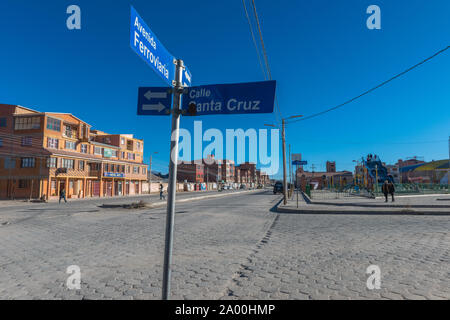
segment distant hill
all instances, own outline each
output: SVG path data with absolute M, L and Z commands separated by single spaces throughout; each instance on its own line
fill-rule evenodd
M 163 181 L 168 180 L 169 176 L 169 174 L 163 174 L 159 172 L 152 172 L 152 175 L 151 180 L 154 181 Z

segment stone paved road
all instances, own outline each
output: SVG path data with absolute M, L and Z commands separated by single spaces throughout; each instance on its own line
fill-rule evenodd
M 200 200 L 178 204 L 175 225 L 173 284 L 173 298 L 186 299 L 260 299 L 379 298 L 394 299 L 450 299 L 450 244 L 450 217 L 424 216 L 359 216 L 278 214 L 270 211 L 281 197 L 262 192 L 255 194 L 233 195 L 221 198 Z M 62 205 L 25 206 L 0 210 L 0 217 L 7 216 L 13 223 L 0 227 L 0 299 L 159 299 L 161 292 L 165 209 L 126 210 L 122 209 L 100 209 L 95 202 L 81 202 L 76 204 Z M 382 274 L 381 289 L 374 291 L 366 289 L 366 268 L 371 264 L 379 264 Z M 82 276 L 81 290 L 67 290 L 65 283 L 68 276 L 65 272 L 69 265 L 80 265 Z

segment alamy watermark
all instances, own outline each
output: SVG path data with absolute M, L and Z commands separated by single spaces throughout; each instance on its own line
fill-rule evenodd
M 67 266 L 66 273 L 71 275 L 66 279 L 66 285 L 69 290 L 80 290 L 81 288 L 81 270 L 79 266 L 75 265 Z
M 172 134 L 172 141 L 179 139 L 179 154 L 176 156 L 174 150 L 171 151 L 171 161 L 178 159 L 178 163 L 191 163 L 189 162 L 210 164 L 217 160 L 227 159 L 235 161 L 236 164 L 247 162 L 258 163 L 265 172 L 269 175 L 277 174 L 280 166 L 279 155 L 279 142 L 280 138 L 279 129 L 270 129 L 270 156 L 268 146 L 269 134 L 269 130 L 265 129 L 258 129 L 250 128 L 246 130 L 240 128 L 236 129 L 226 129 L 224 133 L 220 130 L 216 128 L 211 128 L 203 132 L 203 128 L 202 121 L 194 121 L 193 138 L 189 130 L 182 128 Z M 203 142 L 207 142 L 205 147 Z M 209 156 L 214 154 L 214 158 Z M 245 152 L 248 148 L 248 154 Z
M 381 287 L 381 270 L 379 266 L 377 265 L 370 265 L 366 270 L 366 274 L 370 275 L 366 281 L 366 285 L 369 290 L 380 289 Z
M 367 8 L 366 13 L 370 15 L 366 22 L 367 27 L 370 31 L 375 29 L 380 30 L 381 28 L 381 10 L 379 6 L 375 5 L 371 5 Z
M 66 23 L 66 25 L 69 30 L 80 30 L 81 28 L 81 10 L 79 6 L 75 5 L 71 5 L 67 7 L 66 13 L 71 15 L 67 18 Z

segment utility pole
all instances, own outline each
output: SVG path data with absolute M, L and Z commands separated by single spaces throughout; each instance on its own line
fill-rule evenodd
M 289 143 L 289 180 L 292 185 L 292 175 L 291 160 L 292 162 L 291 155 L 291 146 Z
M 152 180 L 151 182 L 152 176 L 152 155 L 150 155 L 150 161 L 149 168 L 150 166 L 149 170 L 150 168 L 149 177 L 149 194 L 151 194 L 152 188 Z
M 285 119 L 282 119 L 282 142 L 283 162 L 283 192 L 284 198 L 283 202 L 285 206 L 287 203 L 287 182 L 286 163 L 286 154 L 285 135 Z
M 282 121 L 282 142 L 283 162 L 283 191 L 284 199 L 283 203 L 287 205 L 287 187 L 286 158 L 286 151 L 285 134 L 285 130 L 286 120 L 302 117 L 302 115 L 296 115 L 288 117 L 287 119 L 283 118 Z M 265 124 L 265 126 L 268 126 L 275 127 L 275 125 L 269 124 Z
M 181 96 L 183 92 L 182 76 L 182 72 L 184 68 L 184 64 L 182 60 L 179 59 L 173 62 L 176 64 L 175 82 L 176 81 L 173 91 L 173 98 L 172 121 L 170 157 L 168 195 L 166 225 L 165 242 L 164 265 L 162 291 L 162 300 L 169 300 L 170 290 L 171 266 L 172 257 L 174 221 L 175 211 L 177 167 L 179 149 L 178 148 L 179 132 L 180 116 L 181 112 L 180 108 Z

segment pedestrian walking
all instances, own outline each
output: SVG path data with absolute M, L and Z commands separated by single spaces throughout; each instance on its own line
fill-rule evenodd
M 59 203 L 61 203 L 61 199 L 65 199 L 64 200 L 67 204 L 66 195 L 65 188 L 62 188 L 60 191 L 59 199 Z
M 395 187 L 392 181 L 390 181 L 388 185 L 388 191 L 392 198 L 392 202 L 395 202 L 394 195 L 395 191 Z
M 387 180 L 386 179 L 382 186 L 382 191 L 385 197 L 385 202 L 388 202 L 388 195 L 391 195 L 392 199 L 392 202 L 395 202 L 394 196 L 395 188 L 393 183 Z
M 160 200 L 164 200 L 166 199 L 163 193 L 164 191 L 163 183 L 162 185 L 161 183 L 159 188 L 160 190 Z
M 388 202 L 389 185 L 389 184 L 388 180 L 385 180 L 382 186 L 382 191 L 385 197 L 385 202 Z

